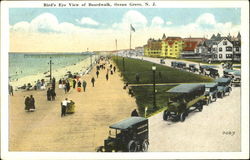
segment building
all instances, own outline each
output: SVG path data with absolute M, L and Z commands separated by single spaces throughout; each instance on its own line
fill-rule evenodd
M 162 40 L 161 51 L 161 57 L 178 58 L 180 58 L 180 55 L 183 49 L 184 42 L 181 37 L 168 37 Z M 165 35 L 164 33 L 163 37 L 163 39 Z
M 222 37 L 220 41 L 217 42 L 217 45 L 214 45 L 213 48 L 214 53 L 213 58 L 213 60 L 218 61 L 227 61 L 232 60 L 233 54 L 233 43 L 226 37 Z
M 202 61 L 233 61 L 240 61 L 241 55 L 241 36 L 239 32 L 237 36 L 238 37 L 234 37 L 229 34 L 227 37 L 223 37 L 218 33 L 215 37 L 214 33 L 210 39 L 200 43 L 195 49 L 195 52 L 201 54 Z
M 194 59 L 197 58 L 201 58 L 201 55 L 199 49 L 197 50 L 198 45 L 205 41 L 207 39 L 203 38 L 193 38 L 189 37 L 191 38 L 185 38 L 183 39 L 184 43 L 183 49 L 181 54 L 181 58 L 190 58 Z
M 147 45 L 144 45 L 144 55 L 146 56 L 157 57 L 161 57 L 161 40 L 159 39 L 160 40 L 155 40 L 151 38 L 150 38 L 147 43 Z

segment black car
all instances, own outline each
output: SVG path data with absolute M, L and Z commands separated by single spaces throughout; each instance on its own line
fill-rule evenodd
M 124 120 L 114 124 L 110 126 L 109 137 L 105 140 L 104 141 L 104 146 L 97 147 L 97 151 L 100 152 L 146 152 L 148 149 L 149 142 L 148 137 L 148 119 L 141 117 L 131 117 Z
M 214 81 L 218 83 L 218 88 L 217 86 L 218 90 L 218 97 L 223 98 L 226 94 L 229 95 L 232 89 L 231 86 L 231 78 L 219 78 Z

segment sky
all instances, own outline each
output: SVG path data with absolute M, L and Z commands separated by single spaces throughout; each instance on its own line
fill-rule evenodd
M 135 28 L 135 32 L 132 32 L 132 48 L 146 44 L 149 38 L 153 38 L 157 39 L 161 38 L 164 32 L 168 36 L 179 36 L 183 38 L 188 37 L 204 37 L 209 38 L 213 34 L 220 33 L 225 36 L 229 34 L 236 35 L 240 30 L 241 21 L 240 9 L 236 8 L 132 8 L 97 8 L 12 8 L 9 10 L 10 40 L 10 52 L 85 52 L 87 48 L 91 51 L 115 50 L 115 39 L 117 39 L 118 49 L 129 49 L 130 23 Z

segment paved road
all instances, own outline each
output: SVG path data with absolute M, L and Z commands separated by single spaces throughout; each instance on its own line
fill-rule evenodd
M 159 152 L 196 151 L 210 151 L 219 152 L 240 151 L 240 117 L 241 117 L 240 113 L 241 109 L 240 104 L 240 87 L 234 87 L 230 95 L 225 97 L 222 99 L 217 99 L 217 101 L 212 103 L 208 106 L 204 106 L 203 111 L 201 112 L 191 112 L 184 122 L 179 122 L 163 121 L 161 113 L 149 118 L 149 128 L 150 126 L 149 138 L 150 142 L 149 151 L 154 152 Z M 235 132 L 234 135 L 225 134 L 224 132 L 230 132 L 228 131 Z
M 241 109 L 240 102 L 240 87 L 234 87 L 230 95 L 216 101 L 208 106 L 204 106 L 203 112 L 191 112 L 184 122 L 179 122 L 163 121 L 162 116 L 162 112 L 154 116 L 149 118 L 149 139 L 150 143 L 149 150 L 151 152 L 187 152 L 191 151 L 193 152 L 208 151 L 219 152 L 240 151 L 240 142 L 241 138 L 240 123 L 241 117 L 240 113 Z M 170 66 L 172 61 L 181 61 L 187 64 L 195 64 L 199 65 L 199 63 L 178 60 L 166 59 L 163 65 Z M 143 60 L 152 62 L 160 64 L 160 58 L 143 57 Z M 223 75 L 223 69 L 221 65 L 217 65 L 217 68 L 220 75 Z M 131 57 L 134 58 L 142 59 L 142 57 Z M 234 133 L 230 135 L 229 132 Z
M 200 65 L 198 64 L 203 65 L 208 65 L 206 64 L 194 62 L 186 61 L 175 59 L 166 59 L 164 60 L 165 62 L 166 63 L 161 65 L 169 66 L 169 67 L 171 66 L 171 62 L 174 61 L 185 62 L 187 65 L 192 64 L 196 64 L 196 68 L 197 67 Z M 162 58 L 158 58 L 146 57 L 133 56 L 130 58 L 140 59 L 144 59 L 142 60 L 153 62 L 159 64 L 160 64 L 160 59 Z M 223 70 L 222 65 L 214 65 L 217 66 L 218 71 L 219 75 L 223 75 Z

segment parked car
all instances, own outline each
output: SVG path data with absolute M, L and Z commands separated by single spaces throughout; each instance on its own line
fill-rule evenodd
M 214 81 L 218 83 L 217 89 L 218 87 L 218 97 L 223 98 L 226 94 L 229 95 L 232 89 L 231 86 L 231 78 L 219 78 Z
M 232 85 L 236 86 L 240 86 L 241 82 L 241 72 L 238 70 L 224 69 L 223 72 L 223 77 L 226 78 L 231 78 L 232 80 Z
M 203 84 L 181 84 L 177 86 L 167 91 L 167 92 L 171 94 L 171 96 L 167 104 L 167 108 L 163 113 L 163 120 L 167 120 L 171 119 L 175 120 L 179 120 L 183 122 L 190 112 L 195 110 L 202 111 L 205 98 L 204 94 L 205 90 L 205 85 Z
M 233 73 L 232 85 L 236 86 L 240 86 L 241 84 L 241 72 L 239 71 L 237 71 Z
M 198 72 L 199 71 L 197 67 L 196 69 L 196 64 L 189 64 L 188 70 L 191 72 Z
M 218 94 L 217 96 L 218 92 L 218 84 L 216 83 L 209 83 L 205 84 L 205 94 L 204 92 L 205 97 L 205 101 L 207 105 L 211 103 L 211 102 L 215 102 L 217 100 Z
M 213 78 L 218 78 L 219 76 L 218 70 L 216 68 L 218 67 L 211 65 L 201 65 L 200 68 L 200 74 L 207 76 L 209 76 Z
M 104 146 L 97 147 L 97 151 L 100 152 L 146 152 L 148 149 L 149 142 L 148 137 L 148 119 L 141 117 L 131 117 L 124 120 L 114 124 L 110 126 L 109 137 L 105 140 L 104 141 Z
M 165 64 L 165 63 L 164 59 L 160 59 L 160 64 Z

